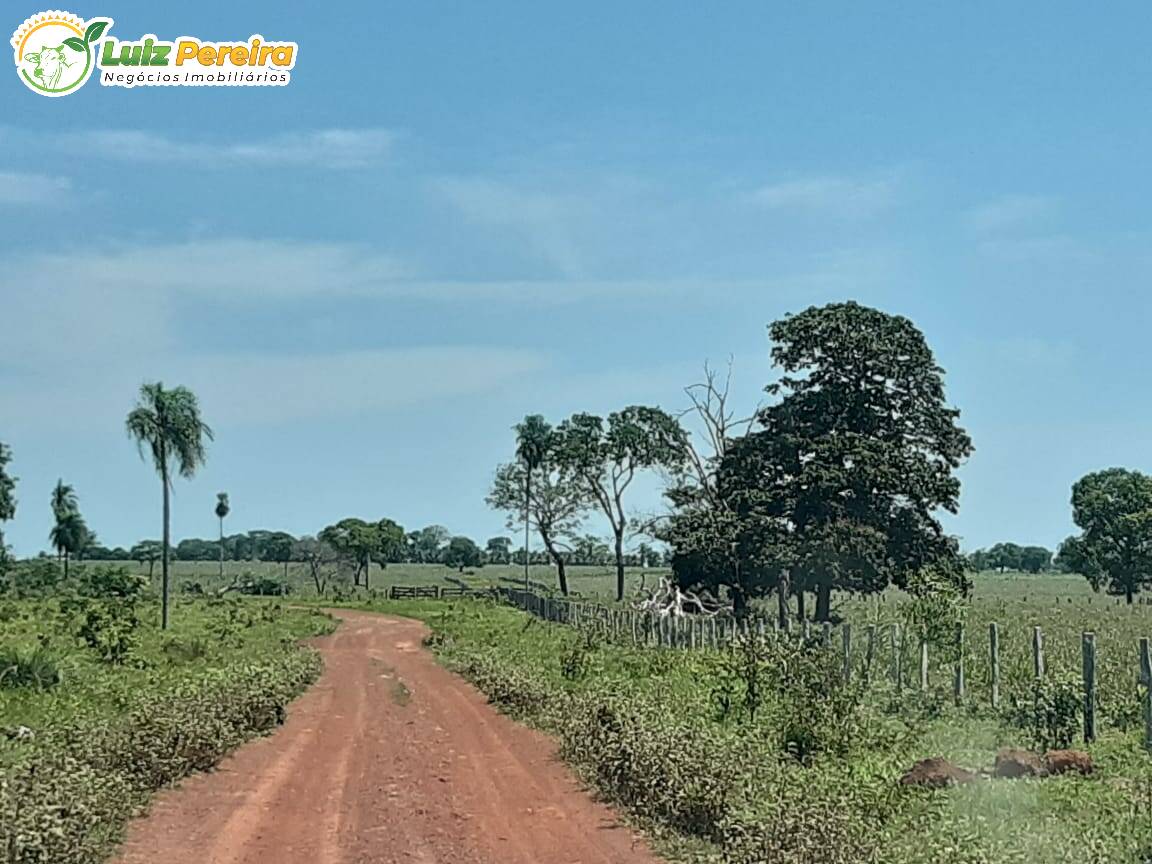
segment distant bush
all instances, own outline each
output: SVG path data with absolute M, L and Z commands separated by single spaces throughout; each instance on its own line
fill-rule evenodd
M 266 577 L 255 577 L 249 574 L 239 582 L 237 589 L 241 594 L 252 596 L 284 596 L 290 593 L 290 587 L 281 581 Z
M 25 598 L 46 596 L 55 592 L 62 579 L 62 570 L 55 561 L 45 558 L 38 558 L 24 561 L 18 561 L 10 564 L 5 575 L 6 591 L 16 598 Z

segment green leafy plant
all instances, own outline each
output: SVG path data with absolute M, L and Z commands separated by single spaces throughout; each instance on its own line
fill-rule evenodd
M 0 689 L 26 688 L 40 690 L 51 689 L 60 683 L 61 677 L 56 660 L 43 646 L 39 646 L 28 652 L 22 652 L 15 648 L 0 648 Z
M 1035 681 L 1027 692 L 1013 697 L 1005 713 L 1007 721 L 1024 731 L 1031 746 L 1039 750 L 1068 748 L 1076 738 L 1082 725 L 1083 709 L 1080 683 L 1074 676 L 1051 676 L 1044 679 Z

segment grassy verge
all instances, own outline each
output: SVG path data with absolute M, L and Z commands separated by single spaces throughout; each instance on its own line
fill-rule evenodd
M 603 795 L 663 838 L 679 859 L 749 864 L 756 862 L 876 862 L 880 864 L 1101 862 L 1146 862 L 1152 850 L 1150 767 L 1135 730 L 1109 728 L 1090 749 L 1099 767 L 1096 775 L 1018 781 L 982 779 L 966 787 L 937 791 L 899 786 L 896 779 L 917 759 L 941 754 L 975 770 L 990 768 L 997 746 L 1027 744 L 1025 732 L 992 712 L 883 688 L 841 687 L 835 663 L 822 660 L 820 651 L 695 653 L 616 646 L 560 626 L 546 624 L 509 609 L 479 602 L 388 604 L 377 608 L 421 618 L 433 626 L 432 644 L 444 663 L 476 683 L 501 710 L 555 735 L 567 760 Z
M 238 600 L 179 602 L 173 612 L 174 627 L 165 634 L 147 623 L 159 617 L 152 604 L 113 615 L 102 601 L 77 609 L 62 598 L 0 602 L 0 758 L 0 862 L 7 864 L 96 864 L 110 854 L 127 820 L 146 804 L 149 794 L 195 771 L 209 769 L 235 746 L 282 723 L 287 703 L 316 678 L 322 665 L 316 652 L 298 646 L 299 639 L 329 631 L 332 621 L 318 613 Z

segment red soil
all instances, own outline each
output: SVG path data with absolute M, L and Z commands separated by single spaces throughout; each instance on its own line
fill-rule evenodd
M 189 778 L 178 788 L 158 795 L 148 815 L 133 823 L 117 864 L 462 864 L 656 864 L 657 859 L 607 808 L 592 801 L 557 759 L 551 741 L 497 713 L 473 687 L 440 667 L 421 645 L 426 630 L 420 622 L 341 610 L 344 622 L 335 634 L 316 641 L 327 669 L 318 683 L 290 707 L 287 722 L 273 735 L 244 746 L 214 772 Z

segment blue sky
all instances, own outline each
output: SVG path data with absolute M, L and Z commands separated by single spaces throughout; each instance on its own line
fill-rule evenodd
M 5 533 L 20 554 L 44 548 L 51 522 L 47 497 L 58 476 L 75 485 L 88 521 L 109 546 L 159 534 L 159 485 L 122 430 L 141 381 L 193 386 L 217 435 L 204 471 L 176 485 L 174 535 L 212 536 L 215 491 L 232 494 L 231 531 L 262 527 L 307 533 L 346 515 L 395 518 L 410 529 L 436 522 L 480 539 L 503 532 L 503 518 L 482 503 L 494 466 L 512 453 L 511 425 L 526 413 L 606 412 L 639 401 L 679 410 L 704 361 L 733 362 L 735 401 L 750 409 L 771 376 L 765 324 L 791 310 L 851 298 L 909 316 L 926 332 L 977 449 L 964 469 L 961 515 L 947 522 L 968 549 L 1002 540 L 1054 545 L 1071 531 L 1069 486 L 1085 472 L 1115 465 L 1151 470 L 1152 406 L 1148 401 L 1152 210 L 1149 13 L 1143 4 L 969 3 L 961 9 L 922 4 L 613 3 L 342 3 L 322 12 L 280 3 L 73 3 L 72 13 L 115 18 L 110 36 L 244 40 L 253 33 L 300 43 L 292 84 L 283 88 L 103 88 L 95 81 L 63 100 L 32 95 L 9 73 L 0 139 L 0 438 L 13 448 L 20 509 Z M 651 483 L 634 498 L 638 510 L 659 506 Z M 38 8 L 9 9 L 11 29 Z

